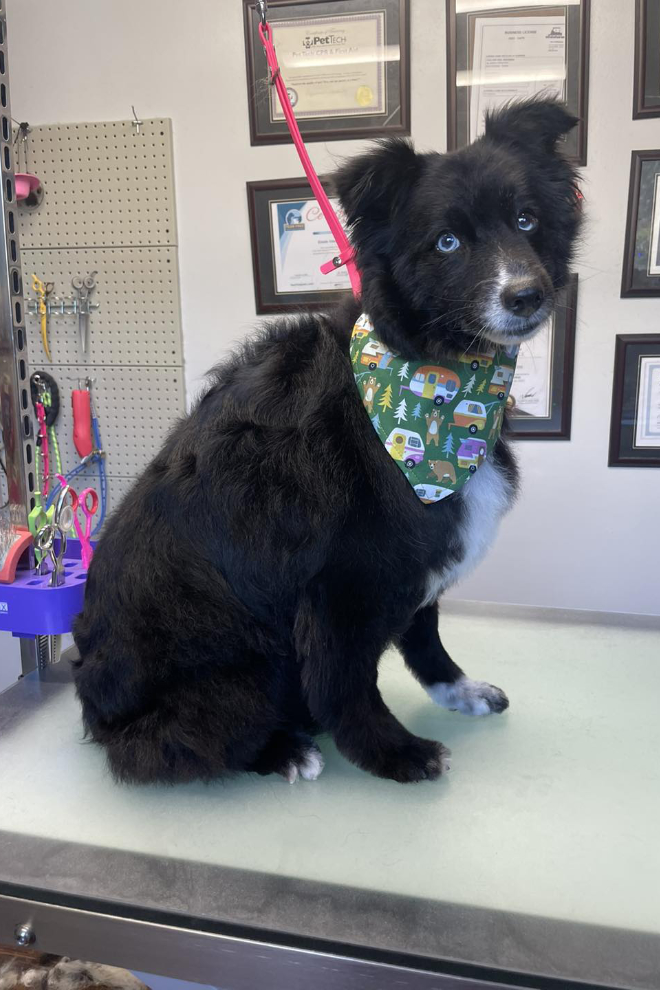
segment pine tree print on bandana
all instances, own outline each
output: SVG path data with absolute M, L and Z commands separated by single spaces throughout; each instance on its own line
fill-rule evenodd
M 442 366 L 405 362 L 378 339 L 367 315 L 361 314 L 353 328 L 350 353 L 355 379 L 364 405 L 377 435 L 420 499 L 427 504 L 437 502 L 460 490 L 490 454 L 501 432 L 505 403 L 514 377 L 518 346 L 494 348 L 443 359 Z

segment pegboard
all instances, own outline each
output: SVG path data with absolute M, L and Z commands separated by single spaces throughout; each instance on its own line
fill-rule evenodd
M 103 447 L 106 452 L 106 473 L 110 476 L 132 477 L 138 474 L 149 460 L 153 458 L 162 444 L 173 420 L 173 411 L 182 411 L 184 398 L 183 373 L 171 373 L 169 369 L 140 366 L 105 367 L 97 365 L 90 376 L 94 381 L 92 396 L 98 415 Z M 68 469 L 80 461 L 72 440 L 73 428 L 71 398 L 71 391 L 78 387 L 81 369 L 78 365 L 61 365 L 51 371 L 47 365 L 31 361 L 31 372 L 46 370 L 55 377 L 60 391 L 60 411 L 56 426 L 57 436 L 63 463 Z
M 51 314 L 48 333 L 53 362 L 48 362 L 42 346 L 39 319 L 26 312 L 26 335 L 31 371 L 46 370 L 54 377 L 60 389 L 60 412 L 56 428 L 64 469 L 68 472 L 80 462 L 72 440 L 71 392 L 87 375 L 94 380 L 93 397 L 99 419 L 108 485 L 108 511 L 115 507 L 160 446 L 173 422 L 185 409 L 171 130 L 168 119 L 144 120 L 138 134 L 131 121 L 32 126 L 29 137 L 29 164 L 44 186 L 44 201 L 36 211 L 18 209 L 26 300 L 34 299 L 31 275 L 55 283 L 53 295 L 70 302 L 74 297 L 72 277 L 96 271 L 96 288 L 90 300 L 100 305 L 90 316 L 88 353 L 81 354 L 78 315 Z M 98 467 L 91 465 L 74 480 L 77 491 L 89 484 L 98 490 Z
M 136 364 L 178 366 L 182 364 L 179 290 L 178 286 L 176 249 L 171 247 L 139 247 L 96 249 L 22 250 L 24 279 L 27 299 L 33 299 L 32 274 L 55 283 L 54 294 L 63 299 L 72 299 L 71 273 L 83 275 L 97 270 L 97 286 L 90 299 L 100 307 L 91 313 L 89 324 L 89 347 L 85 361 L 79 346 L 78 316 L 54 314 L 48 319 L 48 337 L 53 363 L 125 364 L 127 359 Z M 48 362 L 42 347 L 39 318 L 26 311 L 25 320 L 31 364 L 48 370 Z
M 44 188 L 44 203 L 33 213 L 21 209 L 19 231 L 21 248 L 102 247 L 136 245 L 177 245 L 173 179 L 171 121 L 163 119 L 143 121 L 140 132 L 128 121 L 32 126 L 29 136 L 28 151 L 30 171 L 38 175 Z

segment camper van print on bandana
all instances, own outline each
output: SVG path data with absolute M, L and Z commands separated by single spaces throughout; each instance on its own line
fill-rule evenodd
M 354 325 L 350 346 L 350 354 L 355 380 L 366 412 L 377 435 L 420 499 L 427 503 L 435 503 L 459 491 L 489 456 L 501 433 L 505 404 L 514 378 L 518 346 L 470 352 L 444 359 L 441 364 L 413 364 L 404 360 L 380 341 L 368 317 L 363 313 Z

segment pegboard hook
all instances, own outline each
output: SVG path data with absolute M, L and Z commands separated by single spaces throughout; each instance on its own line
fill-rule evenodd
M 17 146 L 18 171 L 20 171 L 20 165 L 21 149 L 22 149 L 25 162 L 25 172 L 29 174 L 28 144 L 31 128 L 28 121 L 21 122 L 12 117 L 12 121 L 17 125 L 16 135 L 14 141 L 14 145 Z
M 131 105 L 132 112 L 133 114 L 133 118 L 132 125 L 135 129 L 136 134 L 139 135 L 140 133 L 140 129 L 143 125 L 143 121 L 137 117 L 134 105 Z

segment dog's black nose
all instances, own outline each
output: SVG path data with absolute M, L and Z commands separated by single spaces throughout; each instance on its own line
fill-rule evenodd
M 516 316 L 523 318 L 528 318 L 538 311 L 543 303 L 545 297 L 542 287 L 537 283 L 519 284 L 507 287 L 502 292 L 501 297 L 504 308 Z

